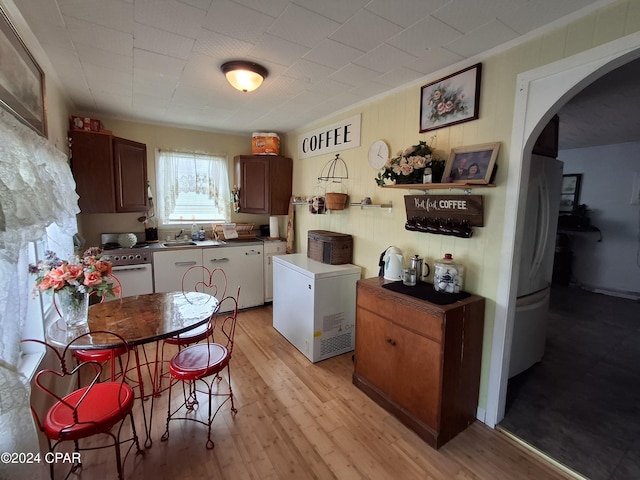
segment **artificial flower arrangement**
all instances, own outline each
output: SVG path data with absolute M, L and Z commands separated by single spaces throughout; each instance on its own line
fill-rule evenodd
M 29 264 L 29 272 L 36 274 L 36 287 L 39 291 L 54 294 L 66 293 L 79 303 L 85 294 L 91 295 L 95 293 L 98 297 L 108 297 L 118 295 L 120 291 L 119 281 L 110 281 L 112 270 L 112 262 L 103 259 L 102 249 L 98 247 L 91 247 L 85 251 L 82 257 L 76 256 L 70 261 L 63 261 L 52 251 L 45 252 L 45 258 L 36 264 Z
M 422 184 L 425 168 L 430 168 L 432 173 L 432 183 L 440 182 L 444 171 L 445 161 L 435 158 L 432 150 L 424 141 L 420 141 L 419 144 L 411 146 L 397 153 L 395 158 L 389 158 L 375 179 L 379 186 L 398 184 Z

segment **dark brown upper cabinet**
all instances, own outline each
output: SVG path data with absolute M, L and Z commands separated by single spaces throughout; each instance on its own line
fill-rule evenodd
M 71 131 L 69 135 L 71 140 L 71 167 L 76 183 L 76 190 L 79 196 L 79 205 L 82 213 L 112 213 L 143 212 L 148 209 L 147 190 L 147 157 L 145 144 L 102 133 L 78 131 Z
M 240 213 L 275 215 L 287 215 L 292 191 L 292 159 L 287 157 L 267 155 L 242 155 L 234 157 L 235 175 L 235 184 L 239 186 Z

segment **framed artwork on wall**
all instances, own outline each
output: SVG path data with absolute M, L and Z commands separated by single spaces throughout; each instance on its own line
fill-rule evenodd
M 47 136 L 45 104 L 45 95 L 44 74 L 13 26 L 9 18 L 0 7 L 0 106 L 10 112 L 22 122 L 43 136 Z
M 443 182 L 449 182 L 475 184 L 488 184 L 490 180 L 495 167 L 500 144 L 499 142 L 490 143 L 463 147 L 452 148 L 443 173 Z
M 481 65 L 480 63 L 421 87 L 420 122 L 420 129 L 421 133 L 473 120 L 478 118 L 481 77 Z
M 567 174 L 563 175 L 563 179 L 561 193 L 559 212 L 573 212 L 578 205 L 582 174 Z

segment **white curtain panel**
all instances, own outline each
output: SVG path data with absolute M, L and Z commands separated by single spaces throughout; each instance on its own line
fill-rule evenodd
M 10 114 L 0 109 L 0 452 L 39 452 L 38 441 L 30 410 L 30 390 L 28 382 L 20 376 L 16 368 L 20 357 L 20 341 L 26 317 L 26 302 L 33 286 L 29 284 L 27 253 L 27 244 L 43 237 L 47 226 L 55 222 L 70 236 L 77 232 L 75 215 L 79 212 L 75 183 L 69 167 L 67 157 L 45 139 L 23 124 Z M 0 462 L 0 478 L 40 478 L 43 465 L 35 464 L 27 465 Z
M 180 196 L 188 198 L 204 198 L 213 203 L 218 212 L 222 212 L 223 219 L 228 219 L 230 215 L 230 198 L 227 160 L 225 156 L 160 150 L 157 152 L 158 190 L 158 213 L 163 224 L 172 223 L 170 216 L 175 210 Z

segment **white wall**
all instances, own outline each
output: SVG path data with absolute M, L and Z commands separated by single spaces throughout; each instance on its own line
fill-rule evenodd
M 573 266 L 573 280 L 586 287 L 601 290 L 605 293 L 620 294 L 640 298 L 640 205 L 630 203 L 634 172 L 640 177 L 640 142 L 560 151 L 559 158 L 565 162 L 564 174 L 583 173 L 579 204 L 586 204 L 590 211 L 591 223 L 602 231 L 602 241 L 598 242 L 598 234 L 582 234 L 570 235 L 574 253 Z

